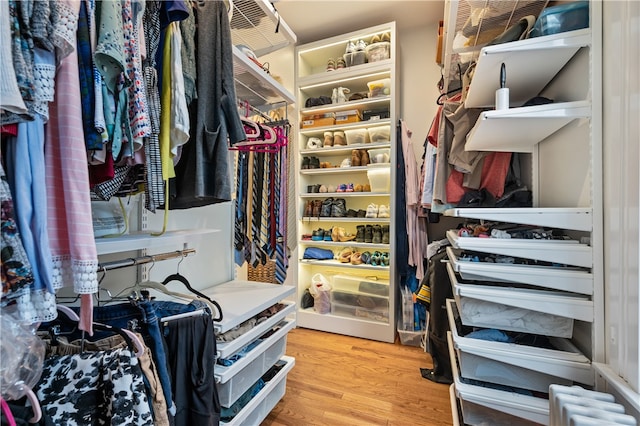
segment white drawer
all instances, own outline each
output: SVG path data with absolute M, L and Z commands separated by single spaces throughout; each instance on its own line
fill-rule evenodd
M 459 260 L 455 249 L 451 247 L 446 247 L 448 257 L 455 271 L 461 274 L 462 278 L 469 280 L 508 282 L 527 284 L 544 288 L 572 292 L 589 295 L 593 295 L 593 276 L 590 272 L 577 268 L 551 267 L 524 265 L 479 262 L 463 261 Z
M 570 384 L 574 381 L 592 386 L 594 382 L 594 372 L 591 366 L 590 360 L 586 357 L 567 339 L 550 337 L 549 341 L 555 349 L 550 349 L 511 343 L 482 340 L 462 336 L 459 328 L 458 313 L 454 300 L 447 299 L 447 311 L 454 348 L 458 354 L 462 371 L 462 377 L 471 378 L 498 384 L 546 392 L 551 383 Z M 484 372 L 476 367 L 488 367 Z M 504 374 L 494 374 L 497 370 Z
M 453 292 L 461 319 L 464 325 L 529 333 L 568 338 L 572 337 L 574 319 L 593 322 L 593 303 L 588 296 L 572 293 L 516 287 L 518 284 L 486 283 L 475 282 L 471 283 L 462 282 L 456 274 L 451 263 L 447 263 L 447 268 Z
M 220 422 L 221 425 L 237 426 L 244 425 L 259 425 L 267 416 L 285 394 L 286 388 L 286 379 L 288 374 L 295 364 L 295 358 L 284 356 L 279 360 L 285 363 L 284 367 L 265 385 L 233 419 L 228 422 Z
M 463 418 L 461 424 L 475 425 L 510 426 L 514 425 L 523 426 L 531 426 L 540 424 L 547 425 L 549 421 L 549 411 L 547 399 L 465 383 L 459 372 L 451 333 L 449 331 L 448 338 L 450 357 L 454 382 L 453 385 L 456 396 L 459 400 Z
M 223 366 L 216 364 L 214 374 L 219 397 L 221 405 L 225 407 L 229 407 L 248 389 L 279 359 L 285 354 L 287 333 L 295 326 L 295 320 L 290 320 L 281 322 L 281 328 L 251 350 L 243 357 L 229 366 Z
M 593 263 L 592 254 L 592 248 L 575 240 L 557 240 L 513 239 L 484 238 L 474 237 L 459 237 L 456 230 L 450 230 L 445 234 L 454 248 L 523 258 L 582 267 L 591 268 Z
M 280 322 L 287 316 L 295 311 L 295 303 L 282 301 L 282 304 L 287 305 L 283 309 L 270 317 L 266 320 L 232 341 L 226 342 L 217 342 L 217 358 L 227 358 L 234 354 L 252 342 Z

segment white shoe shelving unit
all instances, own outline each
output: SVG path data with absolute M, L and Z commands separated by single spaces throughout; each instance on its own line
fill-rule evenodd
M 393 192 L 395 178 L 394 174 L 397 112 L 396 56 L 397 36 L 395 23 L 391 22 L 299 46 L 296 50 L 296 82 L 297 112 L 301 123 L 305 117 L 337 113 L 343 111 L 358 110 L 360 114 L 367 110 L 389 109 L 389 116 L 369 120 L 298 129 L 297 136 L 299 151 L 295 160 L 298 164 L 297 203 L 298 230 L 297 291 L 298 302 L 310 284 L 314 275 L 320 273 L 330 280 L 337 275 L 378 280 L 387 284 L 388 314 L 381 318 L 358 304 L 341 306 L 326 314 L 319 314 L 312 308 L 297 308 L 297 323 L 302 327 L 382 341 L 393 342 L 396 334 L 395 300 L 394 233 L 393 206 L 395 198 Z M 374 35 L 380 36 L 385 33 L 390 35 L 389 58 L 338 69 L 327 71 L 327 60 L 342 58 L 349 41 L 363 40 L 369 43 Z M 347 210 L 366 210 L 369 204 L 392 206 L 390 217 L 385 218 L 345 217 L 311 217 L 305 214 L 305 206 L 309 201 L 341 198 L 345 200 Z M 358 242 L 313 241 L 302 237 L 320 229 L 329 231 L 335 226 L 343 227 L 348 234 L 357 235 L 357 226 L 389 226 L 389 244 Z M 388 126 L 389 140 L 378 141 L 328 147 L 308 147 L 307 142 L 312 136 L 324 141 L 324 132 L 365 130 L 377 126 Z M 321 185 L 338 187 L 342 184 L 369 184 L 367 172 L 376 167 L 388 167 L 390 175 L 390 190 L 382 192 L 332 192 L 316 193 L 308 191 L 308 186 Z M 367 83 L 381 79 L 390 79 L 390 93 L 345 102 L 305 107 L 306 100 L 312 97 L 331 96 L 333 88 L 344 87 L 350 89 L 350 94 L 368 92 Z M 388 165 L 338 167 L 356 149 L 376 149 L 389 148 L 391 160 Z M 337 256 L 344 248 L 352 248 L 358 252 L 373 252 L 389 253 L 390 266 L 343 263 L 337 260 Z M 303 258 L 305 248 L 316 247 L 332 250 L 336 256 L 334 260 L 311 260 Z M 301 165 L 304 157 L 316 157 L 331 164 L 332 168 L 302 169 Z M 351 289 L 356 299 L 367 296 L 357 286 Z

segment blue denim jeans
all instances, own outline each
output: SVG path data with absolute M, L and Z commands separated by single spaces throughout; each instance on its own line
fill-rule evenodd
M 171 380 L 166 353 L 166 345 L 161 331 L 160 318 L 193 311 L 207 307 L 206 303 L 199 301 L 193 301 L 188 304 L 166 301 L 154 301 L 142 300 L 137 302 L 94 307 L 94 321 L 111 325 L 115 327 L 131 329 L 142 334 L 145 343 L 151 350 L 170 414 L 175 415 L 175 408 L 171 385 Z

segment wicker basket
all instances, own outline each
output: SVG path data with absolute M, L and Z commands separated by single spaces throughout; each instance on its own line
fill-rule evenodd
M 250 263 L 248 266 L 248 280 L 253 281 L 271 283 L 276 283 L 275 272 L 275 260 L 269 260 L 264 264 L 259 264 L 254 268 Z

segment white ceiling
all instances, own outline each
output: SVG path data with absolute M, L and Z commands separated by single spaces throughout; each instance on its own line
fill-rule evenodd
M 410 1 L 392 0 L 346 0 L 342 1 L 324 0 L 279 0 L 274 5 L 282 18 L 297 36 L 298 44 L 303 44 L 333 36 L 388 22 L 395 21 L 398 28 L 403 30 L 417 26 L 436 23 L 443 18 L 444 0 L 414 0 Z

